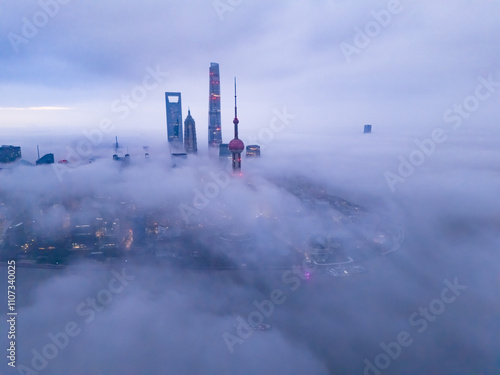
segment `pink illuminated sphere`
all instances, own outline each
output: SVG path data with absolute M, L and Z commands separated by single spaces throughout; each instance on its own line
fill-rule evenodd
M 239 139 L 235 139 L 231 140 L 228 147 L 231 152 L 242 152 L 244 149 L 244 142 Z

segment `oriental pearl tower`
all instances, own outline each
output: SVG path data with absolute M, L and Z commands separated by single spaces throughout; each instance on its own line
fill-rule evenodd
M 235 117 L 233 121 L 234 127 L 234 139 L 230 141 L 229 146 L 228 145 L 229 150 L 232 154 L 232 167 L 234 173 L 238 173 L 241 169 L 241 153 L 244 149 L 244 143 L 238 137 L 238 127 L 239 121 L 237 117 L 236 89 L 236 77 L 235 80 Z

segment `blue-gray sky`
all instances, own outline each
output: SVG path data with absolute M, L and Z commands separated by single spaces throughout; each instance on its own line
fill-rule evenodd
M 376 1 L 361 4 L 345 1 L 287 2 L 243 1 L 126 1 L 101 3 L 71 0 L 66 2 L 6 1 L 0 7 L 0 111 L 2 128 L 19 126 L 43 129 L 57 125 L 70 132 L 78 127 L 95 128 L 103 117 L 113 117 L 118 134 L 140 127 L 144 134 L 163 135 L 165 128 L 163 91 L 182 91 L 185 112 L 189 104 L 197 124 L 200 139 L 205 140 L 208 117 L 208 67 L 211 61 L 221 63 L 223 135 L 226 142 L 231 135 L 233 77 L 237 76 L 239 84 L 239 113 L 242 137 L 248 136 L 267 126 L 273 115 L 273 109 L 285 107 L 298 116 L 289 132 L 319 131 L 331 134 L 342 128 L 356 128 L 371 122 L 380 129 L 434 127 L 439 124 L 446 109 L 473 93 L 478 77 L 492 75 L 500 81 L 498 37 L 500 30 L 498 19 L 499 1 L 460 1 L 448 2 Z M 111 109 L 112 103 L 142 84 L 148 67 L 168 73 L 154 89 L 148 90 L 145 99 L 124 118 Z M 481 104 L 480 116 L 490 122 L 496 117 L 497 98 Z M 368 33 L 368 41 L 355 40 L 358 30 Z M 62 107 L 68 110 L 43 109 L 26 110 L 35 107 Z M 355 48 L 346 53 L 347 44 Z

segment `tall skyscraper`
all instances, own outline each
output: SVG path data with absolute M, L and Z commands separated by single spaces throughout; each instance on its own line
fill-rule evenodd
M 179 92 L 165 92 L 166 108 L 167 130 L 167 134 L 168 142 L 175 148 L 182 147 L 183 140 L 182 125 L 182 116 L 181 93 Z
M 235 88 L 235 117 L 233 121 L 234 127 L 234 139 L 230 141 L 229 146 L 229 150 L 232 154 L 232 164 L 233 172 L 239 172 L 241 169 L 241 153 L 244 149 L 244 143 L 238 137 L 238 127 L 239 121 L 237 117 L 236 91 L 236 77 L 234 82 Z
M 190 113 L 190 111 L 188 108 L 188 115 L 184 122 L 184 145 L 186 153 L 197 153 L 197 142 L 196 133 L 195 122 L 193 118 Z
M 210 81 L 209 86 L 209 116 L 208 139 L 209 147 L 218 147 L 222 142 L 221 130 L 220 93 L 220 86 L 219 63 L 211 63 L 209 71 L 209 77 Z

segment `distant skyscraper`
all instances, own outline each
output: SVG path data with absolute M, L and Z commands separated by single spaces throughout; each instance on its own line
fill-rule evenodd
M 181 97 L 181 93 L 177 92 L 165 92 L 166 107 L 167 133 L 168 142 L 175 147 L 178 148 L 182 146 L 183 139 L 182 128 L 182 114 Z
M 184 122 L 184 145 L 186 153 L 197 153 L 197 142 L 196 133 L 195 122 L 193 118 L 190 113 L 190 110 L 188 110 L 188 115 Z
M 260 157 L 260 146 L 258 145 L 247 145 L 246 148 L 246 157 Z
M 230 150 L 229 152 L 229 144 L 225 143 L 221 143 L 219 146 L 219 158 L 222 159 L 230 159 L 232 158 L 232 154 Z
M 187 160 L 187 153 L 183 152 L 174 152 L 176 153 L 171 153 L 172 167 L 182 167 L 185 163 L 186 158 Z
M 209 147 L 218 147 L 222 143 L 221 128 L 220 96 L 220 86 L 219 63 L 211 63 L 209 71 L 209 77 L 210 81 L 209 88 L 209 116 L 208 139 Z
M 236 91 L 236 77 L 235 79 L 235 117 L 233 121 L 234 127 L 234 139 L 230 141 L 229 146 L 229 150 L 232 154 L 232 164 L 233 172 L 237 172 L 241 170 L 241 153 L 244 149 L 244 143 L 238 137 L 238 127 L 239 121 L 237 117 Z
M 50 153 L 43 156 L 36 161 L 36 165 L 53 164 L 54 162 L 54 154 Z
M 18 159 L 21 158 L 21 149 L 20 147 L 4 145 L 0 147 L 0 163 L 6 163 L 13 162 Z

